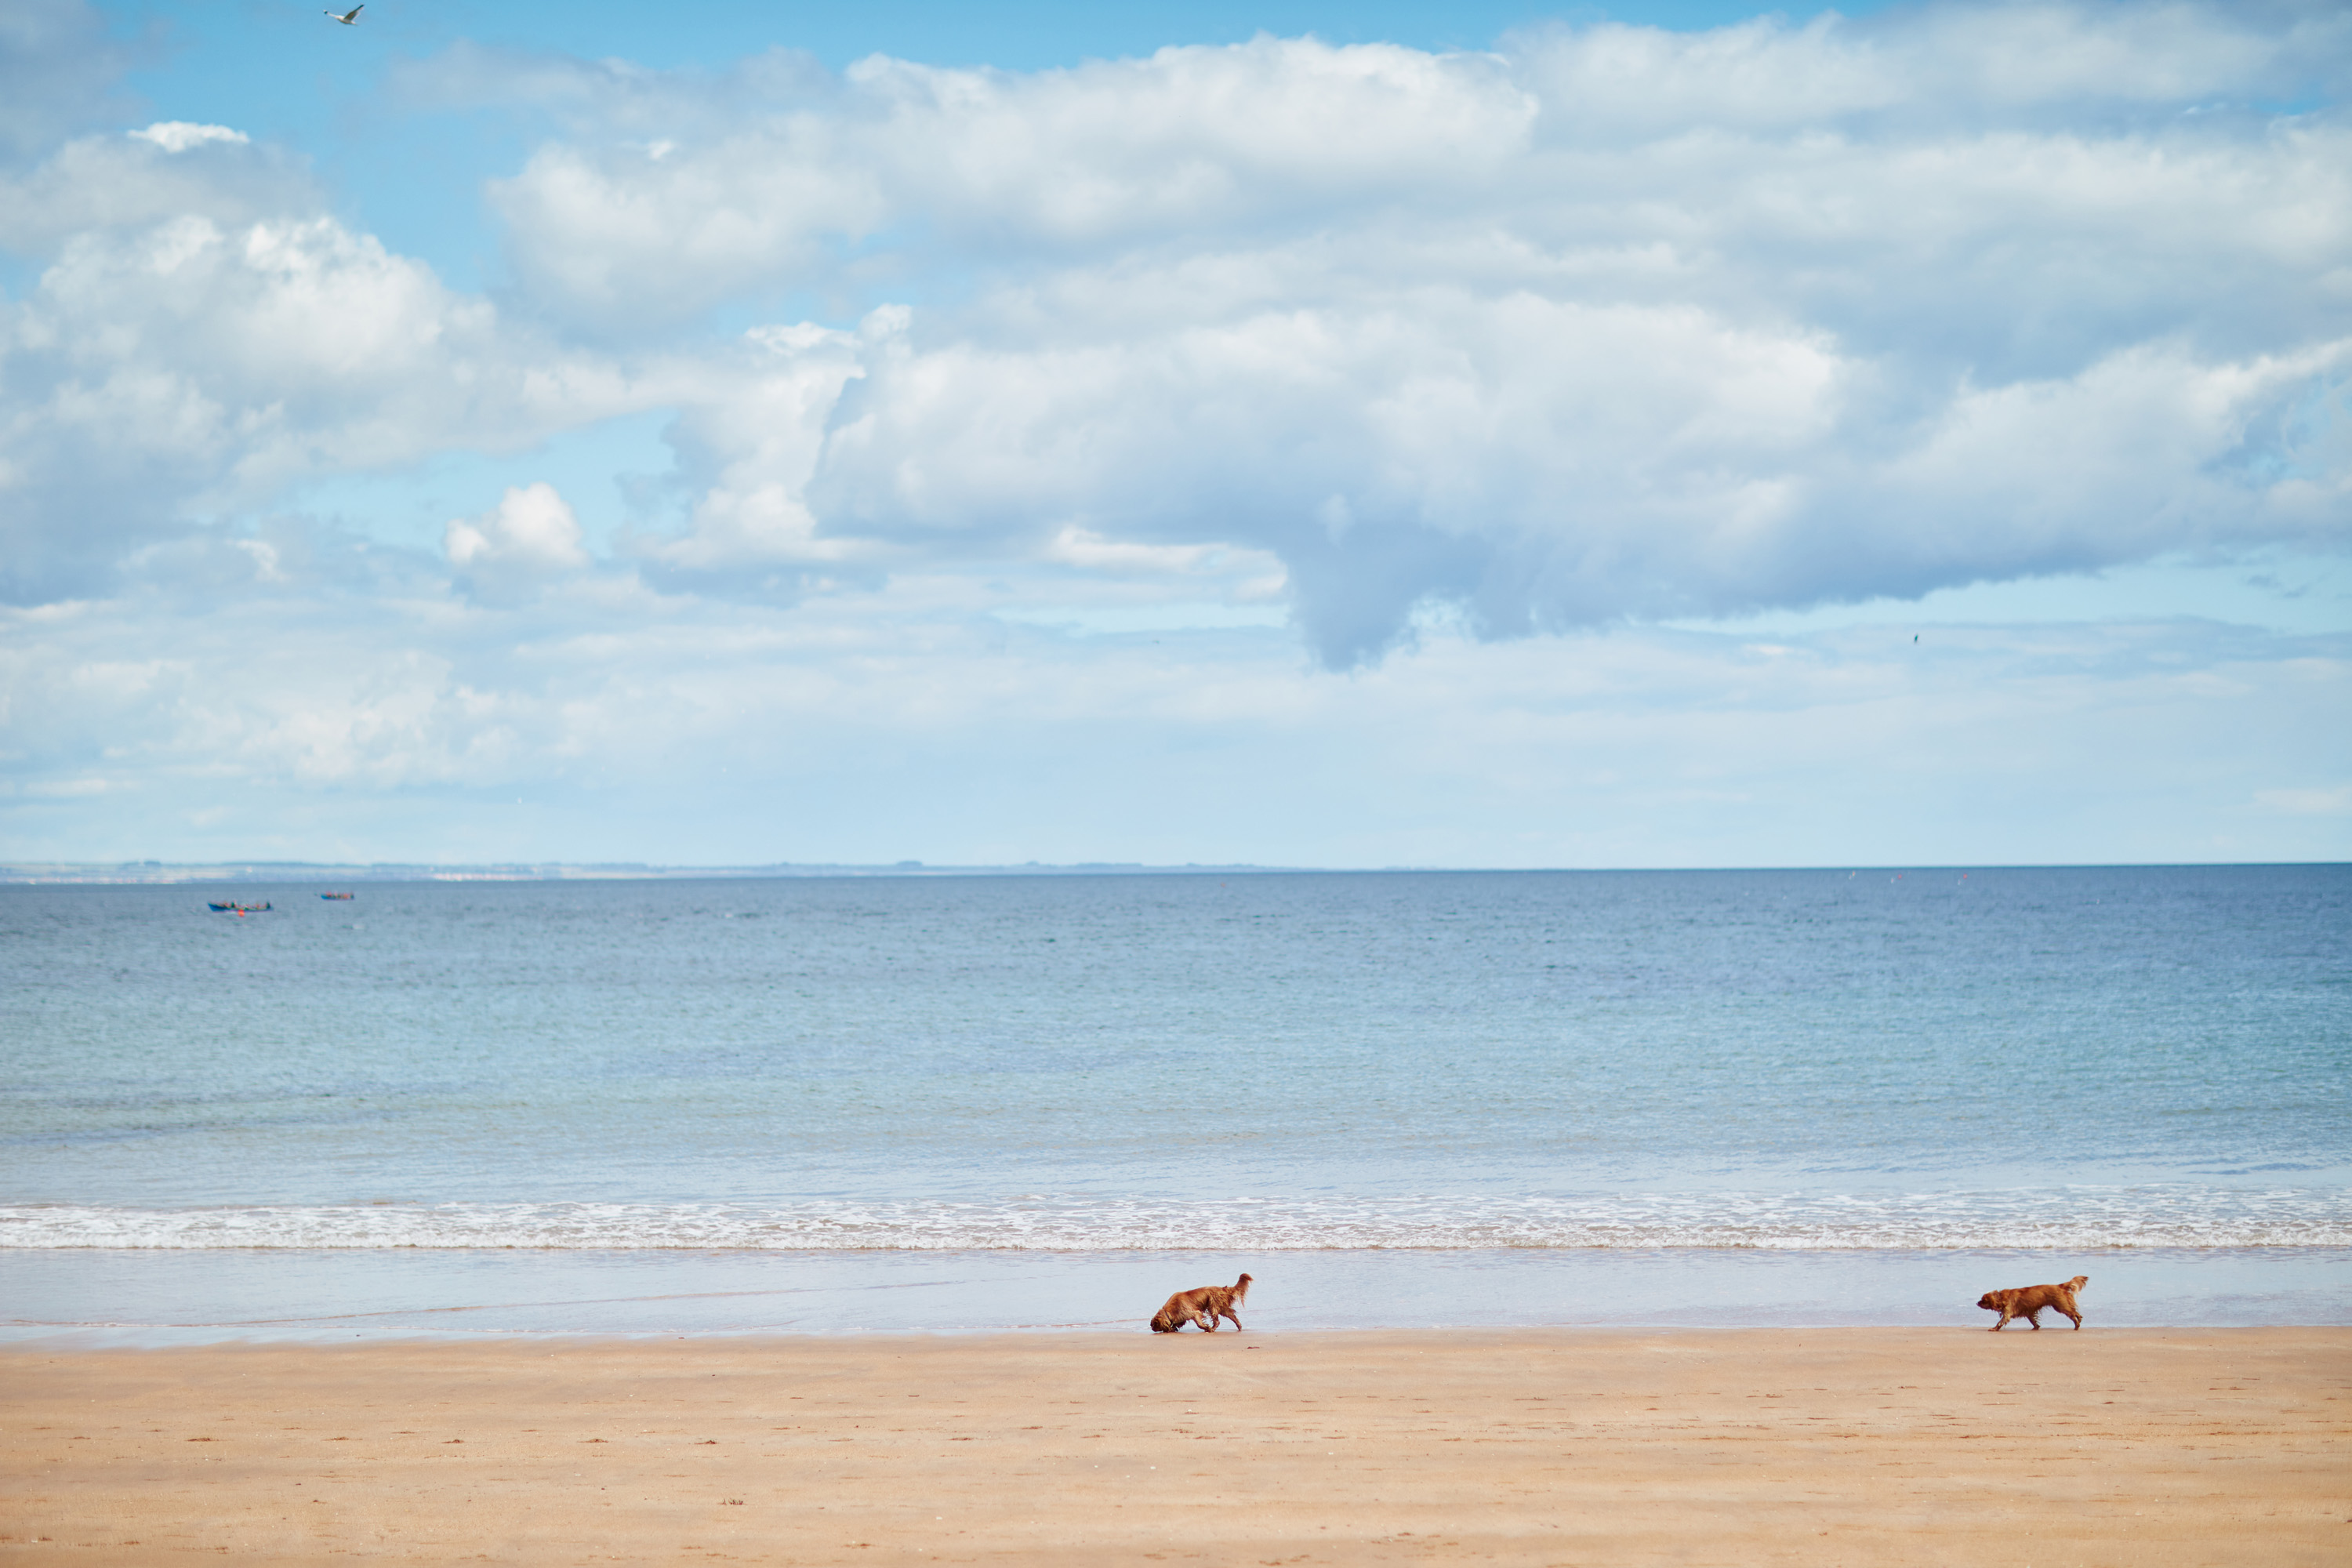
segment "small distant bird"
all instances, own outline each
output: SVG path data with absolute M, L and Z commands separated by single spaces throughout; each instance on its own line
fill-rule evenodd
M 355 25 L 357 16 L 364 7 L 364 0 L 362 4 L 355 5 L 348 12 L 337 13 L 331 10 L 325 10 L 322 14 L 346 26 Z

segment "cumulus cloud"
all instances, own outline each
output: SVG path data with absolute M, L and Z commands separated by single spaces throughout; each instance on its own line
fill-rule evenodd
M 172 153 L 184 153 L 192 148 L 215 143 L 247 144 L 249 137 L 229 127 L 184 121 L 161 121 L 128 133 L 133 140 L 143 141 Z
M 730 298 L 926 296 L 897 330 L 835 340 L 831 365 L 753 430 L 709 413 L 689 418 L 697 472 L 735 475 L 659 552 L 709 574 L 792 561 L 1045 560 L 1071 533 L 1150 548 L 1231 545 L 1279 557 L 1301 627 L 1331 666 L 1375 658 L 1433 605 L 1488 635 L 1836 601 L 2122 563 L 2183 547 L 2284 540 L 2332 550 L 2347 542 L 2352 333 L 2352 136 L 2337 113 L 2260 110 L 2281 97 L 2341 94 L 2352 29 L 2334 10 L 2009 5 L 1681 33 L 1614 26 L 1541 30 L 1485 55 L 1269 39 L 1024 75 L 876 60 L 727 113 L 666 107 L 657 73 L 561 76 L 568 103 L 615 102 L 629 136 L 568 135 L 493 185 L 514 264 L 550 318 L 597 334 L 664 330 Z
M 510 596 L 553 578 L 583 570 L 591 562 L 575 513 L 552 485 L 540 482 L 507 489 L 498 506 L 477 519 L 449 521 L 444 532 L 445 555 L 467 591 L 483 597 Z
M 1828 12 L 1797 27 L 1773 16 L 1689 34 L 1626 25 L 1538 28 L 1518 39 L 1523 70 L 1544 92 L 1547 125 L 1559 139 L 1644 142 L 1705 129 L 1770 133 L 1799 128 L 1859 130 L 2024 124 L 2110 127 L 2140 115 L 2257 99 L 2276 102 L 2343 89 L 2348 26 L 2341 9 L 2317 3 L 2263 5 L 1995 3 L 1921 6 L 1892 16 L 1851 20 Z
M 1274 585 L 1326 666 L 1363 667 L 1436 619 L 1495 639 L 1617 623 L 1841 602 L 2264 542 L 2342 550 L 2352 509 L 2351 24 L 2337 7 L 1964 3 L 1683 33 L 1614 25 L 1543 27 L 1474 54 L 1271 38 L 1024 74 L 870 58 L 836 76 L 782 50 L 712 72 L 457 49 L 397 68 L 394 93 L 415 112 L 505 103 L 546 118 L 536 151 L 489 187 L 515 288 L 467 295 L 340 217 L 298 164 L 224 128 L 174 121 L 58 142 L 0 192 L 0 243 L 42 258 L 40 283 L 0 321 L 0 591 L 23 603 L 104 590 L 122 563 L 327 473 L 392 470 L 452 448 L 520 453 L 551 433 L 633 410 L 668 408 L 672 471 L 638 479 L 614 559 L 661 592 L 785 603 L 910 576 L 998 585 L 1044 578 L 1243 602 Z M 442 563 L 480 597 L 578 569 L 508 512 L 527 491 L 448 532 Z
M 873 341 L 903 331 L 907 311 L 886 307 L 854 331 L 831 330 L 811 324 L 755 329 L 730 349 L 703 360 L 699 385 L 688 396 L 667 437 L 677 458 L 676 486 L 688 497 L 685 528 L 674 534 L 636 533 L 625 542 L 645 570 L 657 582 L 689 590 L 787 600 L 823 582 L 872 582 L 881 561 L 873 542 L 824 534 L 806 500 L 807 483 L 821 456 L 826 427 L 845 384 L 860 374 L 861 353 Z
M 1168 48 L 1149 59 L 1105 62 L 1024 76 L 991 70 L 947 70 L 879 58 L 858 63 L 833 88 L 709 129 L 698 110 L 675 116 L 675 135 L 551 143 L 490 193 L 509 224 L 511 257 L 538 296 L 583 322 L 665 324 L 735 292 L 838 282 L 881 264 L 1110 251 L 1155 239 L 1227 237 L 1268 223 L 1286 227 L 1412 195 L 1444 195 L 1499 169 L 1526 142 L 1538 106 L 1494 58 L 1434 56 L 1386 45 L 1334 49 L 1310 40 L 1262 39 L 1234 49 Z M 634 79 L 609 89 L 643 117 L 645 93 Z
M 79 137 L 52 150 L 47 157 L 18 173 L 0 172 L 0 248 L 53 264 L 69 241 L 125 232 L 189 216 L 233 226 L 272 216 L 310 215 L 320 212 L 327 200 L 304 170 L 279 148 L 255 145 L 238 132 L 206 137 L 187 132 L 226 130 L 173 122 L 123 134 Z
M 621 366 L 510 327 L 487 301 L 449 291 L 427 268 L 324 215 L 300 212 L 251 216 L 234 191 L 193 211 L 80 230 L 65 239 L 31 295 L 0 316 L 0 596 L 25 604 L 105 590 L 129 555 L 215 518 L 252 513 L 299 478 L 397 467 L 452 447 L 516 450 L 554 430 L 635 406 L 649 395 Z

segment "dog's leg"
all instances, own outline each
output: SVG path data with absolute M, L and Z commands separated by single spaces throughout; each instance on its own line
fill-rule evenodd
M 2038 1331 L 2040 1328 L 2038 1314 L 2042 1308 L 2038 1306 L 2026 1312 L 2025 1316 L 2030 1324 L 2034 1331 Z
M 2003 1305 L 2000 1310 L 2000 1319 L 1990 1331 L 1997 1333 L 2001 1331 L 2011 1319 L 2013 1315 L 2009 1306 Z

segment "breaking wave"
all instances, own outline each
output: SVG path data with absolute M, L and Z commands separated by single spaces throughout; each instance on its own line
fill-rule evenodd
M 1224 1251 L 1738 1248 L 1791 1250 L 2352 1247 L 2352 1195 L 2340 1189 L 2221 1189 L 2185 1185 L 1859 1194 L 1732 1193 L 1569 1196 L 1167 1200 L 1036 1194 L 997 1200 L 389 1204 L 144 1208 L 66 1205 L 0 1205 L 0 1248 L 742 1250 L 771 1251 Z

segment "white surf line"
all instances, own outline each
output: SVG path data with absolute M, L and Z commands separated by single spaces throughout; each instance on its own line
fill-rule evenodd
M 232 1321 L 214 1322 L 140 1322 L 109 1321 L 0 1319 L 5 1327 L 70 1330 L 199 1330 L 302 1325 L 410 1315 L 398 1310 L 307 1318 Z M 1147 1324 L 1146 1318 L 1010 1323 L 977 1322 L 933 1330 L 913 1327 L 903 1331 L 985 1332 L 1032 1330 L 1070 1330 L 1087 1327 L 1138 1327 Z M 557 1337 L 636 1337 L 676 1332 L 674 1327 L 655 1329 L 587 1330 L 566 1328 L 499 1328 L 467 1331 L 471 1334 Z M 552 1306 L 793 1293 L 779 1291 L 700 1293 L 697 1296 L 600 1299 L 592 1301 L 525 1304 Z M 494 1307 L 412 1309 L 418 1315 L 499 1310 Z M 698 1334 L 730 1335 L 763 1331 L 722 1329 L 692 1331 Z M 422 1324 L 415 1331 L 427 1333 L 440 1331 Z M 897 1331 L 857 1329 L 849 1332 Z M 781 1328 L 800 1320 L 788 1320 Z

